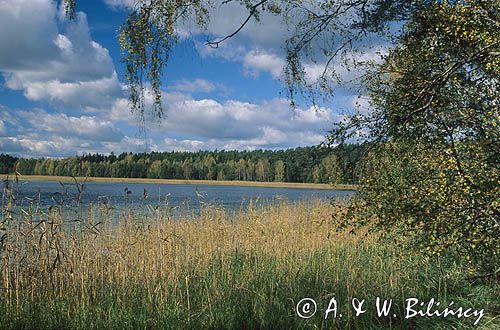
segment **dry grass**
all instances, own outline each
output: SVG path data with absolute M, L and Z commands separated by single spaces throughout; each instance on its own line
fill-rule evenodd
M 239 181 L 192 180 L 164 179 L 129 178 L 119 178 L 97 177 L 89 177 L 85 179 L 88 182 L 102 182 L 135 183 L 175 184 L 204 185 L 235 186 L 271 187 L 286 188 L 311 189 L 325 189 L 348 190 L 355 190 L 357 185 L 348 185 L 344 184 L 334 185 L 326 184 L 304 183 L 272 182 Z M 34 180 L 52 181 L 73 182 L 73 177 L 55 176 L 23 175 L 22 179 L 27 181 Z M 5 180 L 8 176 L 2 175 L 0 180 Z M 76 178 L 80 181 L 86 178 Z M 10 175 L 10 179 L 15 176 Z
M 372 310 L 362 317 L 354 317 L 347 304 L 352 296 L 371 300 L 378 295 L 399 301 L 410 296 L 451 298 L 457 285 L 463 292 L 465 283 L 459 282 L 453 268 L 438 268 L 418 258 L 400 254 L 395 247 L 380 245 L 376 235 L 353 234 L 336 231 L 336 220 L 343 215 L 344 207 L 317 200 L 310 202 L 291 203 L 283 202 L 261 208 L 250 207 L 231 217 L 224 210 L 211 206 L 204 207 L 199 216 L 174 222 L 167 214 L 152 213 L 148 217 L 124 213 L 120 223 L 109 223 L 108 209 L 93 210 L 85 223 L 63 219 L 58 209 L 45 213 L 35 205 L 25 210 L 16 210 L 7 202 L 3 208 L 17 213 L 3 212 L 0 257 L 0 285 L 3 291 L 0 300 L 0 320 L 2 327 L 125 328 L 276 328 L 384 328 L 390 324 L 397 328 L 425 327 L 442 323 L 447 320 L 422 320 L 407 322 L 401 319 L 375 318 Z M 298 319 L 294 311 L 295 304 L 303 297 L 315 297 L 323 310 L 332 295 L 338 297 L 345 312 L 342 319 L 324 319 L 320 314 L 309 320 Z M 480 304 L 483 298 L 471 297 L 470 287 L 465 287 L 467 304 L 473 299 Z M 488 297 L 492 293 L 484 292 L 478 297 Z M 460 329 L 461 324 L 451 323 Z

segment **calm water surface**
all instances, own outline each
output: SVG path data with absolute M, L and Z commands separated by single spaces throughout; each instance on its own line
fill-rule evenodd
M 118 210 L 131 210 L 144 211 L 167 206 L 176 209 L 177 213 L 192 212 L 200 209 L 200 206 L 208 203 L 223 207 L 230 212 L 246 207 L 251 200 L 260 205 L 280 200 L 297 201 L 318 198 L 324 199 L 335 198 L 343 199 L 352 195 L 354 191 L 337 190 L 256 187 L 171 184 L 141 183 L 120 183 L 90 182 L 86 184 L 80 199 L 79 209 L 84 209 L 90 206 L 104 205 L 110 208 Z M 79 191 L 75 184 L 70 182 L 62 183 L 50 181 L 21 181 L 13 186 L 19 204 L 25 207 L 32 203 L 40 203 L 41 208 L 47 208 L 64 204 L 67 208 L 76 207 Z

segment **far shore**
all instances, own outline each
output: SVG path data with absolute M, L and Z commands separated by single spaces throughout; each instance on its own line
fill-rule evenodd
M 173 179 L 132 178 L 89 177 L 87 178 L 82 177 L 76 177 L 77 181 L 96 182 L 123 183 L 144 183 L 167 184 L 178 184 L 201 185 L 234 186 L 268 187 L 281 188 L 317 189 L 340 190 L 356 190 L 358 186 L 344 184 L 334 185 L 328 184 L 306 183 L 272 182 L 238 181 L 195 180 Z M 60 176 L 20 175 L 22 176 L 18 176 L 19 180 L 34 181 L 59 181 L 63 182 L 74 181 L 72 177 Z M 9 178 L 14 179 L 16 175 L 10 175 Z M 2 180 L 6 179 L 8 175 L 3 175 Z

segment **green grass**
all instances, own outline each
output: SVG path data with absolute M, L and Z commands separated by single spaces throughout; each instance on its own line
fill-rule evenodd
M 499 286 L 495 283 L 467 281 L 459 264 L 447 259 L 426 259 L 407 253 L 389 244 L 381 244 L 376 235 L 353 234 L 336 231 L 336 221 L 346 212 L 342 206 L 316 201 L 291 204 L 285 202 L 261 208 L 252 207 L 231 217 L 223 210 L 210 206 L 205 208 L 200 216 L 175 222 L 164 216 L 152 213 L 148 218 L 126 215 L 118 225 L 107 224 L 105 211 L 97 212 L 92 220 L 98 232 L 87 223 L 70 226 L 59 226 L 62 220 L 56 212 L 41 215 L 42 223 L 32 221 L 36 208 L 16 220 L 3 218 L 3 232 L 9 234 L 2 244 L 0 281 L 3 291 L 0 297 L 0 325 L 4 328 L 114 328 L 125 329 L 148 328 L 183 329 L 386 329 L 500 329 L 498 292 Z M 484 308 L 486 314 L 477 327 L 471 326 L 474 321 L 454 318 L 416 318 L 404 320 L 403 300 L 410 297 L 428 300 L 433 297 L 445 304 L 453 300 L 456 306 Z M 304 297 L 314 298 L 318 304 L 318 314 L 307 320 L 298 318 L 294 306 Z M 393 300 L 395 318 L 380 318 L 375 315 L 374 302 L 376 296 Z M 338 299 L 341 318 L 325 320 L 322 312 L 333 295 Z M 350 305 L 352 297 L 366 300 L 367 313 L 355 318 Z

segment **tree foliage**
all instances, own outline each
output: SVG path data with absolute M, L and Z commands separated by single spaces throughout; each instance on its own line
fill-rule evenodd
M 427 252 L 440 255 L 451 249 L 462 254 L 470 263 L 470 271 L 480 269 L 498 273 L 500 224 L 500 211 L 500 175 L 499 84 L 500 71 L 499 44 L 500 38 L 499 1 L 470 1 L 430 2 L 415 12 L 405 27 L 405 33 L 398 39 L 398 46 L 393 49 L 373 74 L 367 84 L 373 103 L 374 111 L 367 115 L 355 115 L 336 127 L 332 136 L 344 138 L 360 134 L 374 142 L 363 186 L 364 195 L 360 196 L 361 208 L 376 225 L 412 237 L 417 245 Z
M 0 173 L 2 173 L 9 174 L 14 172 L 15 164 L 18 159 L 18 158 L 5 154 L 0 154 Z
M 129 85 L 129 94 L 132 111 L 138 113 L 143 120 L 146 108 L 144 80 L 148 82 L 152 91 L 153 101 L 151 110 L 156 117 L 161 118 L 163 113 L 161 98 L 161 83 L 162 73 L 172 50 L 177 41 L 176 24 L 179 20 L 194 17 L 197 24 L 201 27 L 205 26 L 207 18 L 207 10 L 202 1 L 180 0 L 163 0 L 161 1 L 137 1 L 135 8 L 131 11 L 128 17 L 121 27 L 119 33 L 119 39 L 126 68 L 125 75 Z

